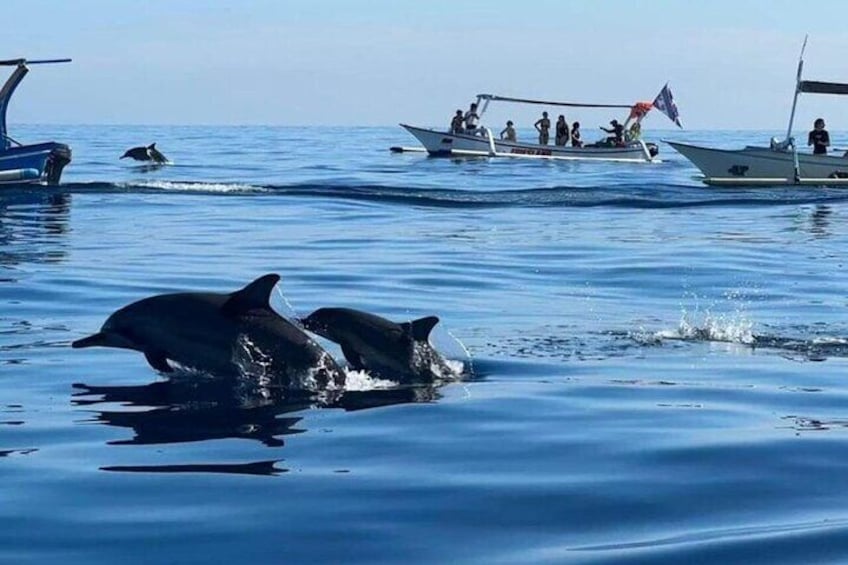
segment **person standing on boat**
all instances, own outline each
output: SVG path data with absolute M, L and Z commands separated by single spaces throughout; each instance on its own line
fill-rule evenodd
M 511 120 L 506 122 L 506 128 L 503 129 L 500 134 L 500 138 L 507 141 L 516 142 L 517 138 L 516 131 Z
M 465 114 L 464 118 L 466 133 L 472 134 L 476 134 L 478 126 L 479 116 L 477 113 L 477 103 L 471 103 L 469 110 Z
M 548 113 L 546 111 L 542 113 L 542 117 L 533 125 L 539 133 L 539 145 L 547 145 L 549 140 L 549 131 L 551 123 L 548 117 Z
M 571 135 L 571 142 L 573 147 L 582 147 L 583 145 L 581 140 L 580 127 L 580 123 L 576 121 L 572 124 Z
M 814 129 L 809 132 L 808 139 L 808 145 L 813 145 L 813 154 L 820 155 L 827 155 L 827 148 L 830 144 L 829 134 L 825 127 L 825 121 L 821 118 L 817 118 L 814 123 Z
M 559 115 L 555 130 L 555 145 L 560 146 L 565 146 L 568 142 L 570 137 L 568 124 L 565 119 L 564 115 Z
M 450 133 L 458 133 L 460 134 L 464 132 L 463 128 L 464 118 L 463 113 L 461 109 L 457 109 L 456 113 L 452 119 L 450 127 Z

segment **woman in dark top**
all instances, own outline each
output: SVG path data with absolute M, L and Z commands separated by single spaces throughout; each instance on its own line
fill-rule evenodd
M 555 137 L 555 144 L 558 146 L 565 146 L 568 142 L 570 137 L 568 124 L 565 120 L 564 115 L 560 115 L 556 124 Z
M 823 155 L 827 155 L 827 148 L 830 144 L 829 134 L 825 127 L 825 121 L 821 118 L 815 120 L 813 130 L 809 132 L 808 139 L 808 145 L 813 145 L 813 154 Z
M 581 140 L 580 129 L 580 123 L 575 121 L 572 128 L 571 133 L 571 141 L 573 147 L 582 147 L 583 145 Z

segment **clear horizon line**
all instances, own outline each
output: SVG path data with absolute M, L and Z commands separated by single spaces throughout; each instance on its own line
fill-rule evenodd
M 178 123 L 152 122 L 146 123 L 136 122 L 9 122 L 9 129 L 19 126 L 55 126 L 59 127 L 76 126 L 121 127 L 212 127 L 223 128 L 262 127 L 287 128 L 314 128 L 319 127 L 328 128 L 364 128 L 375 129 L 398 128 L 401 124 L 349 124 L 345 125 L 339 124 L 334 125 L 328 124 L 292 124 L 270 123 L 254 123 L 250 122 L 237 124 L 229 123 Z M 762 132 L 774 131 L 783 132 L 786 128 L 758 128 L 752 127 L 738 128 L 669 128 L 646 128 L 646 132 L 657 131 L 666 132 L 670 131 L 679 132 L 719 131 Z M 526 129 L 533 129 L 530 125 Z

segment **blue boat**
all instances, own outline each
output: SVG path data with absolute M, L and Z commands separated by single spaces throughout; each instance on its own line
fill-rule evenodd
M 0 60 L 0 66 L 12 66 L 17 67 L 0 90 L 0 184 L 11 184 L 34 183 L 50 185 L 58 185 L 64 167 L 71 161 L 71 148 L 67 145 L 55 142 L 47 142 L 25 145 L 20 143 L 9 136 L 7 132 L 6 115 L 10 99 L 19 84 L 29 71 L 28 65 L 71 62 L 71 59 L 31 60 L 22 59 Z

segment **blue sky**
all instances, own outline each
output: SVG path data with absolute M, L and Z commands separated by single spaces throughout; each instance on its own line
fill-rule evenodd
M 600 0 L 479 1 L 475 0 L 3 0 L 4 36 L 2 57 L 73 57 L 73 64 L 35 68 L 23 83 L 8 113 L 12 123 L 389 125 L 401 122 L 446 126 L 454 109 L 464 108 L 477 92 L 560 100 L 624 103 L 652 99 L 665 82 L 669 80 L 686 127 L 694 129 L 783 129 L 789 112 L 798 53 L 805 34 L 810 33 L 804 78 L 848 82 L 848 36 L 843 29 L 848 17 L 848 1 L 820 0 L 812 4 L 777 0 L 619 2 Z M 822 114 L 833 130 L 848 130 L 848 99 L 807 96 L 802 99 L 797 123 L 803 125 Z M 491 117 L 531 124 L 540 109 L 510 107 Z M 652 115 L 646 125 L 656 128 L 671 127 L 660 115 Z

